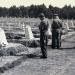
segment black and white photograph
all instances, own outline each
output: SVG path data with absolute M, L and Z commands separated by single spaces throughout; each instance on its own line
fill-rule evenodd
M 0 75 L 75 75 L 75 0 L 0 0 Z

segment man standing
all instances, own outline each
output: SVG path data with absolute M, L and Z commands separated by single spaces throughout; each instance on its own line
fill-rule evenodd
M 47 58 L 47 40 L 48 40 L 47 36 L 48 26 L 49 26 L 48 21 L 45 20 L 45 17 L 43 13 L 41 13 L 39 17 L 41 21 L 39 26 L 40 34 L 40 45 L 42 54 L 41 58 Z
M 61 46 L 61 39 L 62 29 L 62 25 L 61 21 L 56 13 L 55 15 L 54 13 L 54 18 L 51 26 L 52 30 L 52 48 L 56 48 L 55 47 L 59 49 Z

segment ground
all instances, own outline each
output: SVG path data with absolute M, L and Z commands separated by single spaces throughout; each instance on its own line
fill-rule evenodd
M 48 58 L 46 59 L 42 59 L 38 56 L 40 55 L 31 58 L 24 56 L 26 55 L 20 56 L 6 57 L 9 58 L 13 58 L 11 59 L 15 58 L 14 62 L 13 62 L 10 60 L 12 63 L 8 63 L 11 65 L 9 65 L 9 69 L 4 70 L 4 73 L 0 73 L 0 75 L 75 75 L 75 35 L 73 35 L 69 37 L 64 39 L 62 42 L 62 46 L 61 49 L 51 49 L 50 45 L 47 50 L 48 52 Z M 7 65 L 2 65 L 5 66 Z M 15 65 L 12 65 L 13 64 Z M 13 67 L 10 67 L 11 66 Z

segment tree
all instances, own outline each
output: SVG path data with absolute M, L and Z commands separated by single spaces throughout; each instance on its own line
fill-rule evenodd
M 71 19 L 75 19 L 75 7 L 71 7 L 71 5 L 67 6 L 66 4 L 63 8 L 54 7 L 51 5 L 50 4 L 48 8 L 43 4 L 39 5 L 32 5 L 28 7 L 20 6 L 21 7 L 12 6 L 9 8 L 4 7 L 0 7 L 0 17 L 7 17 L 5 16 L 10 17 L 31 17 L 32 18 L 33 17 L 37 18 L 38 17 L 40 13 L 44 13 L 45 15 L 45 17 L 50 18 L 52 18 L 54 14 L 58 14 L 60 18 L 68 19 L 66 18 Z
M 17 6 L 13 6 L 9 8 L 9 16 L 14 17 L 19 17 L 20 12 L 19 8 L 15 7 Z
M 28 8 L 24 7 L 25 6 L 21 6 L 19 7 L 20 11 L 20 17 L 28 17 Z

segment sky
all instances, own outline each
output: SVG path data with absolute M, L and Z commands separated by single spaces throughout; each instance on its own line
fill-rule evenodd
M 8 8 L 14 5 L 18 6 L 16 7 L 23 6 L 29 6 L 33 4 L 36 5 L 40 5 L 44 3 L 46 6 L 47 7 L 50 5 L 62 8 L 64 5 L 68 5 L 75 6 L 75 0 L 0 0 L 0 7 L 7 7 Z

